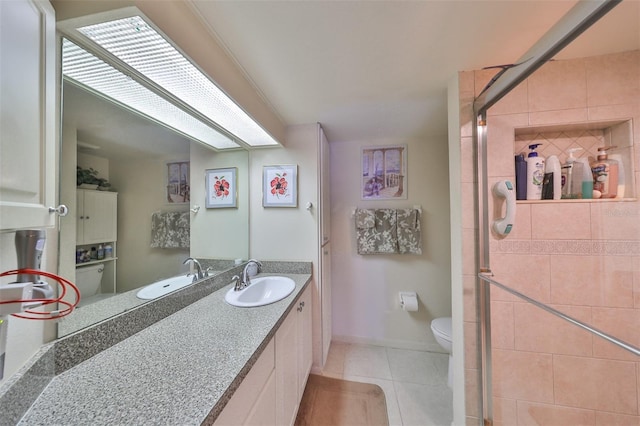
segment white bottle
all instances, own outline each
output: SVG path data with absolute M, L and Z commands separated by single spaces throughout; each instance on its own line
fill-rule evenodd
M 528 155 L 527 160 L 527 200 L 541 200 L 542 188 L 545 170 L 545 159 L 538 154 L 535 150 L 540 144 L 533 144 L 528 146 L 531 151 Z
M 551 155 L 546 159 L 545 166 L 545 174 L 552 173 L 553 189 L 553 199 L 557 200 L 561 199 L 562 193 L 562 187 L 561 166 L 560 162 L 557 156 Z
M 580 147 L 567 149 L 569 156 L 564 164 L 561 168 L 562 172 L 562 199 L 572 199 L 579 198 L 579 194 L 581 193 L 581 183 L 582 177 L 580 163 L 576 164 L 577 158 L 574 157 L 574 152 L 584 149 Z

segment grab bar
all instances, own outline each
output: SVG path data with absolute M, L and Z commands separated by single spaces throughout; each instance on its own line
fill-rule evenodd
M 640 357 L 640 349 L 630 344 L 588 325 L 581 321 L 571 317 L 555 309 L 525 295 L 500 283 L 491 278 L 489 274 L 485 273 L 479 273 L 477 277 L 488 282 L 511 294 L 532 304 L 552 314 L 569 322 L 602 338 Z

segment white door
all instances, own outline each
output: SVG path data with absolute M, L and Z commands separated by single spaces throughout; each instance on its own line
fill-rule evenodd
M 2 92 L 0 99 L 0 229 L 4 230 L 55 226 L 55 215 L 49 212 L 49 207 L 54 206 L 56 185 L 56 159 L 55 54 L 55 18 L 53 9 L 48 2 L 35 0 L 0 1 L 0 85 Z

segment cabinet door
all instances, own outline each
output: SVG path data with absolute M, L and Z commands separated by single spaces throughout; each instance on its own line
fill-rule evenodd
M 309 286 L 300 298 L 298 305 L 298 369 L 298 384 L 299 394 L 298 398 L 301 399 L 305 388 L 308 376 L 312 366 L 312 349 L 312 321 L 311 286 Z
M 80 245 L 84 243 L 84 191 L 77 191 L 76 194 L 76 244 Z
M 0 105 L 0 230 L 36 227 L 49 227 L 55 225 L 55 215 L 47 209 L 55 204 L 56 176 L 56 162 L 55 47 L 55 17 L 53 9 L 47 1 L 21 0 L 17 1 L 0 1 L 0 50 L 2 57 L 0 64 L 0 85 L 2 91 Z
M 297 339 L 298 333 L 297 322 L 299 312 L 294 308 L 288 315 L 276 333 L 276 400 L 277 404 L 276 411 L 276 424 L 281 426 L 292 425 L 295 420 L 296 409 L 299 403 L 298 386 L 298 349 Z
M 84 243 L 87 244 L 111 241 L 117 241 L 117 194 L 115 193 L 96 191 L 84 191 L 84 201 L 83 212 L 84 216 L 83 223 L 83 227 Z
M 276 404 L 276 394 L 275 373 L 272 372 L 257 401 L 251 410 L 244 424 L 247 426 L 271 426 L 276 425 L 276 414 L 275 410 Z

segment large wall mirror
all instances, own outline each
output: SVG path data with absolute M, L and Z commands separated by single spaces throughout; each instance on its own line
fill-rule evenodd
M 60 202 L 69 206 L 71 213 L 60 221 L 60 273 L 84 287 L 81 304 L 73 314 L 59 323 L 58 338 L 146 302 L 135 295 L 138 289 L 169 277 L 186 276 L 190 271 L 190 264 L 182 264 L 189 257 L 211 260 L 202 265 L 212 265 L 212 274 L 233 265 L 234 259 L 248 259 L 248 178 L 249 152 L 243 149 L 217 151 L 189 140 L 180 134 L 109 101 L 65 79 L 63 83 L 61 112 L 62 124 L 60 166 Z M 234 208 L 206 208 L 205 191 L 206 170 L 234 169 L 237 198 Z M 96 171 L 99 178 L 108 180 L 108 190 L 78 188 L 77 167 Z M 113 224 L 100 222 L 100 216 L 110 216 L 111 198 L 116 202 L 115 239 L 105 229 Z M 90 259 L 93 246 L 99 254 L 101 259 Z M 182 241 L 185 226 L 189 227 L 186 241 Z

